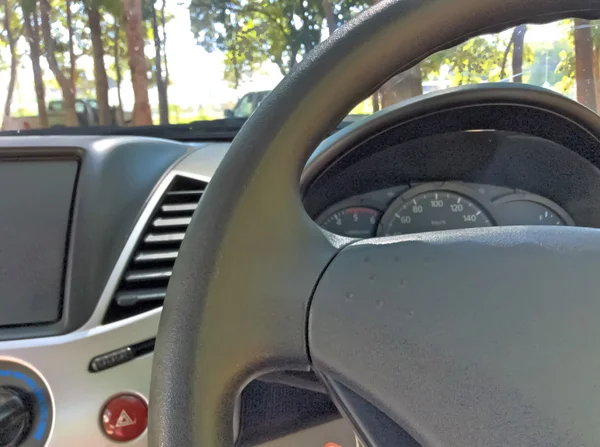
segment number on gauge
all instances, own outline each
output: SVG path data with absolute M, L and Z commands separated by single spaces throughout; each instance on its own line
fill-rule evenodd
M 326 215 L 325 217 L 318 220 L 321 226 L 331 232 L 340 235 L 356 238 L 365 238 L 374 237 L 376 232 L 377 226 L 382 213 L 376 209 L 368 207 L 347 207 Z
M 400 199 L 392 204 L 384 217 L 383 226 L 384 235 L 408 234 L 432 231 L 492 226 L 492 222 L 481 207 L 465 197 L 456 193 L 444 191 L 431 191 L 406 199 Z

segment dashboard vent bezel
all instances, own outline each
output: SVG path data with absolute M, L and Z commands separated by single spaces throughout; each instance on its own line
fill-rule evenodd
M 180 247 L 194 212 L 208 184 L 206 181 L 192 177 L 175 174 L 153 210 L 138 238 L 120 276 L 102 323 L 106 324 L 132 317 L 154 309 L 162 307 L 167 288 Z

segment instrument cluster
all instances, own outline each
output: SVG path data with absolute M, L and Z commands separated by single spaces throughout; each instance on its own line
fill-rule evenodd
M 576 225 L 570 215 L 556 203 L 544 197 L 529 192 L 491 185 L 457 182 L 432 182 L 393 187 L 348 198 L 329 207 L 317 216 L 317 223 L 325 229 L 333 233 L 354 238 L 365 238 L 458 229 L 495 226 L 536 225 Z

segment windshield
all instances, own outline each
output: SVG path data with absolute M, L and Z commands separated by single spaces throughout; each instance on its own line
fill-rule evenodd
M 207 120 L 247 118 L 256 110 L 270 91 L 313 48 L 346 22 L 378 0 L 371 0 L 151 0 L 14 0 L 1 4 L 0 67 L 0 106 L 4 106 L 2 130 L 73 126 L 140 126 L 178 124 Z M 599 107 L 600 33 L 597 22 L 568 19 L 544 25 L 523 25 L 495 34 L 479 36 L 451 49 L 434 54 L 409 71 L 396 76 L 351 111 L 350 116 L 369 114 L 408 98 L 464 84 L 495 82 L 528 83 L 557 91 L 584 104 L 596 112 Z

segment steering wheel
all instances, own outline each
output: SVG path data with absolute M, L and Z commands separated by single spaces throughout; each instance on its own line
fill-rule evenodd
M 431 233 L 356 242 L 326 234 L 307 215 L 300 200 L 299 177 L 311 152 L 352 107 L 389 78 L 435 52 L 481 34 L 528 22 L 546 22 L 565 17 L 594 18 L 600 11 L 600 0 L 399 0 L 379 3 L 333 34 L 306 57 L 269 96 L 241 130 L 216 173 L 190 225 L 171 280 L 161 320 L 154 363 L 150 411 L 150 444 L 156 446 L 230 446 L 235 443 L 236 403 L 241 389 L 258 375 L 277 370 L 314 370 L 327 386 L 331 396 L 366 445 L 476 446 L 520 446 L 597 445 L 600 438 L 600 281 L 600 231 L 566 227 L 493 228 Z

